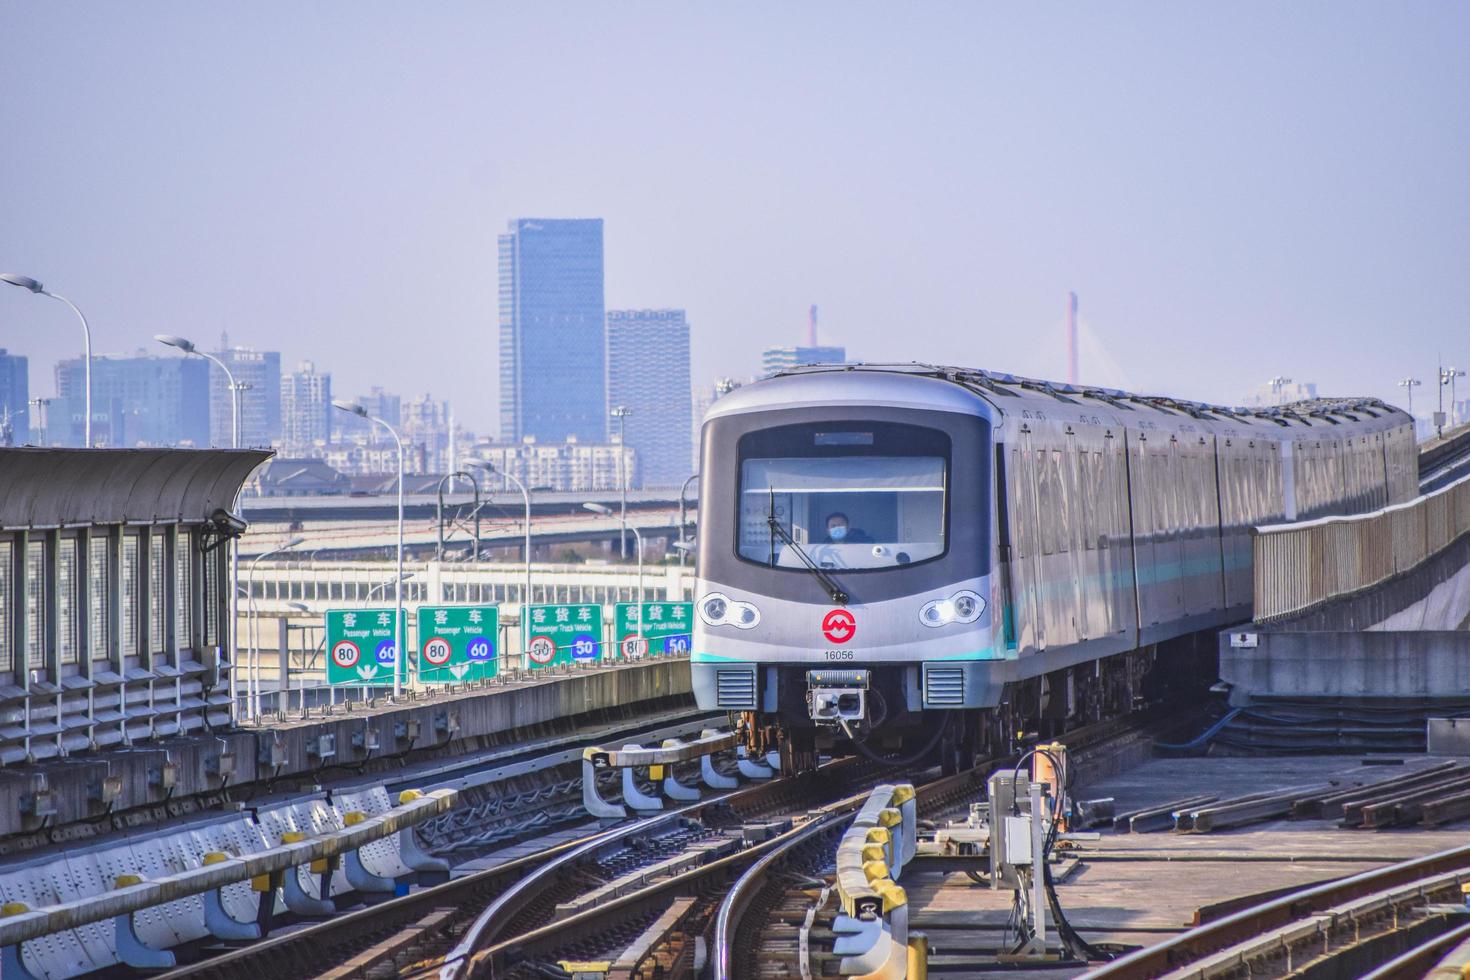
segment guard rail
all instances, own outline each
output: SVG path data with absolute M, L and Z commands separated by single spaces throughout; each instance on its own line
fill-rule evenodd
M 630 743 L 617 750 L 591 747 L 584 750 L 582 787 L 584 806 L 589 814 L 600 819 L 622 819 L 628 817 L 627 806 L 639 811 L 655 812 L 665 808 L 662 799 L 643 791 L 636 780 L 636 769 L 645 769 L 655 788 L 661 787 L 668 799 L 682 802 L 697 801 L 700 797 L 700 789 L 678 782 L 673 771 L 673 764 L 700 760 L 702 780 L 707 787 L 718 790 L 735 789 L 738 781 L 715 769 L 713 755 L 718 752 L 736 749 L 739 773 L 749 779 L 770 779 L 779 767 L 769 756 L 764 762 L 750 759 L 735 732 L 705 729 L 698 739 L 686 742 L 676 738 L 665 739 L 660 747 L 645 747 Z M 611 803 L 601 797 L 597 783 L 597 771 L 608 769 L 621 769 L 624 804 Z
M 286 910 L 305 916 L 331 915 L 336 909 L 331 896 L 348 892 L 396 892 L 402 879 L 416 872 L 447 873 L 447 864 L 422 852 L 411 827 L 453 807 L 457 795 L 454 790 L 403 791 L 394 806 L 381 786 L 367 792 L 343 794 L 331 806 L 320 798 L 281 804 L 254 814 L 203 822 L 189 828 L 36 861 L 0 874 L 0 980 L 71 977 L 120 964 L 138 969 L 169 969 L 176 961 L 169 947 L 207 937 L 235 941 L 261 938 L 277 910 Z
M 883 980 L 902 980 L 909 975 L 910 941 L 906 893 L 896 880 L 916 853 L 917 805 L 914 787 L 909 784 L 883 784 L 873 790 L 841 838 L 836 851 L 836 886 L 841 907 L 832 927 L 837 936 L 833 951 L 841 957 L 840 974 Z
M 1376 586 L 1429 560 L 1470 531 L 1470 476 L 1433 493 L 1370 513 L 1253 528 L 1254 614 L 1256 623 L 1266 623 L 1301 613 L 1324 603 Z

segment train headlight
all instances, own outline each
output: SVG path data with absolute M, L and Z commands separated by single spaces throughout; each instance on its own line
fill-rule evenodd
M 752 603 L 733 600 L 720 593 L 712 593 L 705 596 L 697 605 L 699 616 L 706 625 L 713 626 L 727 625 L 742 629 L 751 629 L 758 625 L 761 617 L 759 609 Z
M 723 625 L 729 612 L 729 600 L 724 595 L 717 593 L 712 593 L 702 599 L 698 607 L 701 619 L 709 626 Z
M 937 628 L 954 623 L 967 624 L 972 623 L 979 619 L 985 608 L 985 600 L 976 593 L 966 590 L 957 593 L 949 598 L 931 601 L 921 608 L 919 618 L 925 626 Z

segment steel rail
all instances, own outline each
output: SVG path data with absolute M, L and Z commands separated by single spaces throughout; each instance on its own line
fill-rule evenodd
M 1188 930 L 1163 942 L 1133 952 L 1083 974 L 1089 980 L 1146 980 L 1176 971 L 1206 957 L 1350 901 L 1451 872 L 1470 869 L 1470 846 L 1460 846 L 1303 889 Z
M 604 927 L 639 916 L 672 893 L 687 894 L 686 886 L 729 873 L 760 857 L 773 845 L 806 828 L 806 824 L 751 847 L 669 877 L 662 878 L 645 887 L 595 907 L 516 936 L 502 938 L 503 932 L 565 873 L 605 846 L 653 833 L 712 806 L 736 803 L 791 806 L 780 798 L 796 796 L 800 806 L 802 794 L 811 794 L 833 781 L 849 780 L 872 764 L 855 755 L 827 763 L 809 777 L 759 783 L 611 830 L 606 837 L 592 840 L 539 869 L 484 911 L 455 948 L 445 955 L 437 974 L 445 980 L 488 973 L 492 976 L 513 956 L 517 958 L 566 942 L 569 935 L 582 934 L 582 925 Z M 821 815 L 857 807 L 866 796 L 866 792 L 812 808 Z
M 807 825 L 802 835 L 792 835 L 777 849 L 762 857 L 735 882 L 721 903 L 715 916 L 711 965 L 713 980 L 735 980 L 735 952 L 740 949 L 739 936 L 743 916 L 770 881 L 770 871 L 803 844 L 825 831 L 836 837 L 842 828 L 842 821 L 836 819 L 833 824 Z M 920 813 L 929 819 L 973 798 L 975 792 L 982 792 L 988 775 L 994 767 L 1014 764 L 1018 753 L 979 761 L 972 769 L 915 786 Z M 1072 752 L 1079 758 L 1132 737 L 1141 737 L 1160 727 L 1175 724 L 1166 718 L 1160 719 L 1154 709 L 1085 726 L 1063 736 Z M 855 808 L 867 797 L 865 793 L 852 798 Z
M 545 863 L 556 860 L 569 851 L 612 832 L 604 830 L 551 847 L 542 852 L 365 907 L 195 963 L 183 965 L 165 974 L 169 978 L 234 978 L 251 971 L 265 975 L 294 975 L 340 964 L 391 931 L 410 928 L 437 910 L 478 907 Z M 534 758 L 527 751 L 493 757 L 478 765 L 493 774 L 509 767 L 515 776 L 515 767 L 546 758 L 552 768 L 581 757 L 585 740 L 563 736 L 542 743 L 548 754 Z M 452 784 L 477 784 L 475 763 L 451 762 L 422 773 L 431 778 L 424 784 L 434 788 Z M 696 711 L 660 719 L 657 728 L 614 722 L 614 739 L 627 737 L 622 732 L 654 733 L 659 737 L 680 723 L 701 723 L 707 713 Z M 433 931 L 445 931 L 463 920 L 463 915 L 433 924 Z M 773 784 L 769 783 L 749 786 L 749 791 Z

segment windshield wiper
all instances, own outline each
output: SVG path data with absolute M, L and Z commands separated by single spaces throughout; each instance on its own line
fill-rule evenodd
M 831 576 L 812 559 L 787 531 L 772 512 L 768 516 L 768 523 L 773 535 L 778 536 L 797 554 L 811 573 L 825 589 L 834 603 L 845 606 L 849 600 L 849 596 Z

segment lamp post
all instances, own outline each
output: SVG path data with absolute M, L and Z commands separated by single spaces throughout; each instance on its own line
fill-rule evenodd
M 333 406 L 339 409 L 382 426 L 393 438 L 396 444 L 398 457 L 397 490 L 397 558 L 395 583 L 395 594 L 394 681 L 393 692 L 395 699 L 401 696 L 406 657 L 402 593 L 404 550 L 404 448 L 402 440 L 394 427 L 385 421 L 369 414 L 364 407 L 359 404 L 334 401 Z
M 690 483 L 699 478 L 699 474 L 697 472 L 687 477 L 681 487 L 679 498 L 679 539 L 684 541 L 687 527 L 686 514 L 686 496 Z M 680 548 L 680 568 L 685 567 L 688 551 Z
M 436 515 L 437 534 L 436 561 L 443 562 L 444 546 L 444 529 L 443 512 L 445 483 L 459 476 L 463 476 L 471 481 L 474 491 L 474 515 L 475 527 L 473 547 L 473 559 L 478 562 L 479 552 L 480 522 L 480 489 L 478 480 L 471 474 L 463 470 L 456 470 L 441 477 L 438 483 L 436 493 L 437 498 Z
M 82 325 L 84 333 L 84 445 L 88 448 L 92 448 L 92 386 L 91 369 L 92 355 L 90 327 L 83 313 L 72 301 L 60 295 L 46 290 L 41 282 L 27 276 L 10 273 L 0 273 L 0 281 L 25 289 L 35 294 L 47 296 L 65 304 L 76 314 Z
M 194 343 L 180 336 L 159 334 L 154 339 L 162 344 L 180 349 L 185 355 L 194 354 L 211 361 L 222 369 L 227 379 L 232 401 L 232 448 L 238 449 L 240 442 L 240 388 L 227 364 L 223 360 L 197 348 Z M 238 663 L 238 614 L 239 566 L 238 539 L 231 541 L 231 597 L 230 660 L 232 667 Z M 230 675 L 231 695 L 233 699 L 235 685 L 235 672 L 232 668 Z M 240 496 L 238 491 L 234 502 L 234 509 L 238 514 Z M 247 681 L 247 696 L 250 691 Z
M 1284 400 L 1283 391 L 1285 385 L 1292 383 L 1293 379 L 1282 376 L 1276 376 L 1268 380 L 1268 382 L 1277 398 L 1277 402 L 1278 406 L 1282 404 Z
M 528 618 L 528 610 L 532 600 L 531 595 L 532 530 L 531 519 L 531 509 L 529 491 L 523 482 L 508 472 L 496 469 L 491 462 L 484 460 L 469 460 L 465 465 L 484 471 L 487 475 L 497 474 L 514 483 L 523 497 L 524 509 L 524 542 L 523 547 L 524 569 L 524 582 L 521 606 L 522 642 L 524 648 Z
M 260 697 L 258 627 L 254 591 L 256 565 L 263 559 L 292 549 L 304 543 L 305 538 L 297 536 L 280 546 L 255 557 L 251 562 L 249 568 L 249 578 L 251 585 L 248 595 L 247 610 L 250 638 L 250 648 L 247 667 L 247 701 L 252 718 L 258 721 Z
M 1455 390 L 1456 381 L 1458 377 L 1466 376 L 1465 370 L 1451 366 L 1442 370 L 1443 374 L 1447 377 L 1451 392 L 1450 421 L 1452 429 L 1458 423 L 1457 406 Z
M 1397 382 L 1397 386 L 1406 388 L 1407 404 L 1408 413 L 1413 419 L 1412 400 L 1412 391 L 1414 387 L 1422 385 L 1422 380 L 1411 377 L 1406 377 Z
M 634 533 L 637 550 L 637 583 L 639 618 L 639 631 L 641 636 L 643 628 L 642 620 L 644 597 L 643 572 L 643 547 L 641 535 L 636 527 L 628 528 Z M 587 502 L 582 505 L 587 510 L 606 516 L 612 516 L 611 509 L 601 504 L 591 502 Z
M 1442 364 L 1438 370 L 1439 381 L 1438 390 L 1438 410 L 1436 414 L 1436 422 L 1437 434 L 1442 436 L 1445 417 L 1443 402 L 1444 390 L 1446 386 L 1451 386 L 1451 411 L 1454 411 L 1454 381 L 1456 376 L 1463 376 L 1465 372 L 1452 367 L 1445 368 Z
M 29 400 L 28 404 L 32 410 L 30 414 L 33 430 L 39 428 L 42 434 L 37 443 L 41 445 L 46 445 L 49 438 L 49 406 L 51 399 L 38 397 Z M 31 437 L 35 438 L 34 430 Z
M 626 559 L 626 538 L 628 530 L 626 518 L 627 500 L 626 444 L 625 431 L 626 418 L 633 414 L 633 410 L 622 405 L 612 407 L 610 415 L 618 420 L 619 430 L 618 464 L 619 468 L 620 500 L 620 559 Z

